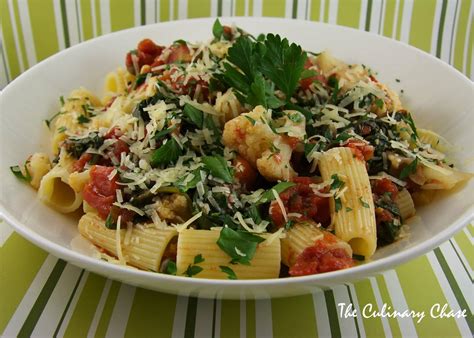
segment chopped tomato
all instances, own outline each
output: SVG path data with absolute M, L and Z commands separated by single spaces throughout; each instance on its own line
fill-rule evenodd
M 115 127 L 113 128 L 107 132 L 104 136 L 105 139 L 116 139 L 120 137 L 123 133 L 120 129 L 119 127 Z
M 149 65 L 153 64 L 156 58 L 160 56 L 164 48 L 164 47 L 155 44 L 152 40 L 148 39 L 143 39 L 145 40 L 140 41 L 138 45 L 136 50 L 131 52 L 127 53 L 125 62 L 127 69 L 130 73 L 135 74 L 136 72 L 135 67 L 133 62 L 132 53 L 136 54 L 138 70 L 140 70 L 143 65 Z
M 347 141 L 347 142 L 344 146 L 350 148 L 356 158 L 367 161 L 371 159 L 373 157 L 374 153 L 374 147 L 362 141 L 355 139 L 351 139 Z
M 336 236 L 326 232 L 323 238 L 316 241 L 313 246 L 306 248 L 297 258 L 295 264 L 289 268 L 289 274 L 292 276 L 299 276 L 308 275 L 338 270 L 348 268 L 353 266 L 354 262 L 344 249 L 341 248 L 334 245 L 337 241 Z
M 234 176 L 237 181 L 249 191 L 255 184 L 257 179 L 257 172 L 246 159 L 238 155 L 233 162 L 234 167 L 235 171 Z
M 116 176 L 109 180 L 109 176 L 115 168 L 96 165 L 90 169 L 90 181 L 84 186 L 83 195 L 85 201 L 98 211 L 99 215 L 104 219 L 106 219 L 110 211 L 113 202 L 115 202 L 116 196 L 116 189 L 118 188 Z
M 389 211 L 383 208 L 376 208 L 375 211 L 376 220 L 378 224 L 382 222 L 391 222 L 394 218 L 393 214 Z
M 92 159 L 92 155 L 88 153 L 83 153 L 80 158 L 73 163 L 72 170 L 75 172 L 82 172 L 86 164 Z
M 171 51 L 167 59 L 167 63 L 186 62 L 190 62 L 192 58 L 190 52 L 190 51 L 186 44 L 182 43 L 175 43 L 174 45 L 170 47 Z
M 163 47 L 156 45 L 152 40 L 148 39 L 144 39 L 138 43 L 137 49 L 142 52 L 151 55 L 156 55 L 161 53 L 163 49 Z
M 301 215 L 299 216 L 289 218 L 299 221 L 309 220 L 310 221 L 314 221 L 326 226 L 330 223 L 329 199 L 323 197 L 317 196 L 309 185 L 315 182 L 311 177 L 298 177 L 292 180 L 297 184 L 280 193 L 280 198 L 282 201 L 287 214 L 294 213 Z M 274 224 L 278 227 L 284 226 L 285 221 L 280 205 L 275 201 L 271 202 L 269 212 L 270 216 Z
M 302 79 L 299 81 L 300 87 L 304 90 L 309 89 L 310 85 L 315 81 L 319 81 L 320 83 L 325 84 L 327 83 L 327 79 L 322 75 L 318 74 L 313 76 Z M 304 69 L 308 69 L 312 67 L 313 65 L 310 59 L 307 59 L 305 65 L 304 64 Z
M 298 138 L 285 135 L 282 136 L 284 142 L 289 145 L 292 150 L 294 150 L 299 143 L 301 141 Z
M 390 180 L 386 178 L 382 178 L 384 179 L 376 180 L 373 192 L 381 196 L 385 193 L 390 193 L 390 197 L 393 201 L 397 197 L 398 191 L 397 186 Z

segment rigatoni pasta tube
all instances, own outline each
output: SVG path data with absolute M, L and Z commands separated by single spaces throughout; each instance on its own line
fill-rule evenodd
M 185 272 L 189 265 L 193 265 L 194 259 L 197 255 L 201 255 L 205 260 L 198 265 L 204 269 L 193 277 L 198 278 L 227 279 L 227 274 L 221 271 L 220 266 L 228 266 L 234 271 L 238 279 L 255 279 L 278 278 L 280 269 L 280 241 L 278 238 L 270 243 L 263 242 L 258 245 L 256 252 L 249 265 L 235 264 L 230 264 L 231 259 L 216 243 L 220 235 L 220 231 L 216 230 L 201 230 L 187 229 L 179 233 L 177 249 L 177 259 L 176 263 L 179 276 Z M 269 235 L 259 235 L 265 237 Z
M 299 255 L 307 248 L 315 245 L 319 241 L 325 241 L 325 235 L 330 235 L 333 240 L 335 236 L 328 232 L 319 228 L 315 224 L 305 222 L 297 223 L 288 230 L 285 238 L 281 239 L 281 255 L 283 264 L 289 267 L 293 266 Z M 348 257 L 352 257 L 352 250 L 349 244 L 341 240 L 336 240 L 335 242 L 330 244 L 331 248 L 340 248 L 346 251 Z
M 336 175 L 339 179 L 345 183 L 344 187 L 345 191 L 340 197 L 341 204 L 337 212 L 335 206 L 335 200 L 331 199 L 330 203 L 332 223 L 334 224 L 336 236 L 349 243 L 355 254 L 362 255 L 366 258 L 370 257 L 375 253 L 377 243 L 375 213 L 370 183 L 365 164 L 363 160 L 358 159 L 349 147 L 336 147 L 327 151 L 321 156 L 319 164 L 320 170 L 323 180 L 329 180 Z
M 416 212 L 414 202 L 411 196 L 411 195 L 407 189 L 402 189 L 397 195 L 396 199 L 395 197 L 395 202 L 399 208 L 402 219 L 404 221 L 411 217 L 415 215 Z
M 123 257 L 124 263 L 143 269 L 158 272 L 164 252 L 169 242 L 177 235 L 177 231 L 171 227 L 161 229 L 141 227 L 139 228 L 134 226 L 129 229 L 109 229 L 105 226 L 105 222 L 97 215 L 92 213 L 86 213 L 79 221 L 78 229 L 80 233 L 94 244 L 110 253 L 116 257 Z M 120 237 L 120 243 L 116 240 Z M 117 234 L 118 230 L 119 236 Z
M 82 192 L 76 192 L 69 184 L 69 173 L 64 167 L 57 165 L 42 178 L 40 184 L 38 192 L 38 196 L 40 200 L 56 209 L 57 210 L 64 213 L 69 213 L 78 209 L 81 205 L 83 201 Z

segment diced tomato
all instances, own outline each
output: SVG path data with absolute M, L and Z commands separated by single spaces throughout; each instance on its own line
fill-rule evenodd
M 161 53 L 163 49 L 163 47 L 156 45 L 152 40 L 148 39 L 144 39 L 138 43 L 137 49 L 142 52 L 147 54 L 156 56 L 156 55 Z
M 246 159 L 238 155 L 233 162 L 234 167 L 235 171 L 234 176 L 237 181 L 249 191 L 255 184 L 257 179 L 257 172 Z
M 297 184 L 294 186 L 289 188 L 280 194 L 280 199 L 282 200 L 286 213 L 297 213 L 301 215 L 300 217 L 292 218 L 298 221 L 311 220 L 327 226 L 330 222 L 329 199 L 315 195 L 312 189 L 309 185 L 316 182 L 310 177 L 298 177 L 292 180 Z M 280 205 L 275 201 L 271 202 L 269 212 L 270 216 L 273 222 L 277 227 L 281 227 L 286 223 Z
M 350 148 L 356 158 L 367 161 L 371 159 L 373 157 L 374 153 L 374 147 L 362 141 L 355 139 L 351 139 L 347 141 L 347 142 L 344 146 Z
M 140 70 L 143 65 L 149 65 L 153 64 L 156 58 L 160 56 L 164 48 L 164 47 L 155 44 L 152 40 L 148 39 L 143 39 L 145 40 L 140 41 L 138 45 L 136 50 L 131 52 L 127 53 L 126 57 L 125 62 L 127 69 L 130 73 L 135 74 L 136 72 L 135 67 L 133 63 L 132 54 L 133 52 L 137 57 L 137 62 L 138 70 Z
M 171 52 L 168 57 L 167 59 L 167 63 L 186 62 L 190 62 L 192 58 L 190 52 L 190 51 L 186 44 L 182 43 L 175 43 L 174 45 L 169 48 L 171 48 Z
M 392 221 L 394 217 L 392 213 L 389 211 L 383 208 L 376 208 L 375 211 L 376 218 L 377 224 L 381 223 L 382 222 L 390 222 Z
M 100 216 L 104 219 L 108 216 L 112 203 L 115 202 L 116 196 L 116 189 L 118 188 L 116 176 L 109 180 L 109 176 L 115 168 L 96 165 L 90 169 L 90 180 L 86 185 L 83 191 L 84 200 L 90 205 L 97 210 Z
M 292 150 L 294 150 L 299 143 L 301 141 L 298 138 L 285 135 L 282 136 L 284 142 L 289 145 Z
M 92 155 L 88 153 L 83 153 L 80 158 L 73 163 L 72 170 L 75 172 L 82 172 L 86 164 L 92 159 Z
M 344 249 L 341 248 L 334 245 L 338 240 L 335 236 L 329 233 L 326 233 L 323 238 L 316 241 L 314 245 L 307 248 L 297 257 L 295 264 L 289 268 L 289 274 L 292 276 L 299 276 L 308 275 L 338 270 L 348 268 L 353 266 L 354 262 Z
M 393 201 L 397 197 L 398 191 L 397 186 L 390 180 L 386 178 L 382 178 L 384 179 L 376 180 L 374 187 L 374 192 L 380 196 L 387 192 L 390 193 L 390 196 Z
M 118 139 L 123 133 L 120 129 L 119 127 L 115 127 L 113 128 L 107 132 L 104 136 L 105 139 Z
M 318 74 L 304 79 L 301 79 L 299 82 L 301 88 L 305 90 L 309 88 L 311 84 L 315 81 L 319 81 L 320 83 L 325 84 L 327 83 L 327 79 L 322 75 Z M 304 68 L 304 69 L 308 69 L 312 67 L 313 65 L 310 59 L 308 58 L 305 63 Z

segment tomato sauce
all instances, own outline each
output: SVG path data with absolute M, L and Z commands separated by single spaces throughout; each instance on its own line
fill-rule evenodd
M 114 168 L 110 167 L 95 165 L 90 169 L 90 181 L 85 186 L 83 192 L 84 200 L 91 206 L 97 210 L 101 218 L 106 219 L 110 211 L 111 206 L 116 200 L 116 189 L 118 188 L 116 175 L 110 180 L 108 176 L 113 172 Z
M 384 179 L 376 180 L 374 185 L 373 186 L 373 192 L 378 195 L 382 195 L 386 193 L 390 193 L 390 197 L 392 201 L 395 200 L 398 194 L 398 189 L 396 185 L 390 180 L 386 178 L 382 178 Z
M 366 143 L 365 142 L 354 139 L 350 139 L 344 146 L 350 148 L 354 155 L 354 156 L 360 160 L 368 161 L 369 160 L 373 157 L 374 153 L 374 148 L 373 146 Z

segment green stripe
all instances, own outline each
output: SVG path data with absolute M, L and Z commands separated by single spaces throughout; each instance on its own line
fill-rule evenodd
M 359 24 L 360 14 L 362 5 L 360 0 L 354 0 L 341 2 L 340 1 L 337 16 L 337 24 L 351 27 L 358 28 Z
M 100 299 L 101 295 L 103 291 L 106 279 L 104 277 L 91 273 L 89 273 L 85 284 L 70 320 L 67 328 L 65 332 L 65 338 L 84 337 L 87 335 Z
M 293 0 L 292 9 L 292 18 L 296 19 L 297 17 L 298 4 L 298 0 Z
M 450 45 L 449 56 L 449 62 L 452 66 L 453 62 L 452 58 L 454 45 L 455 43 L 455 39 L 454 37 L 455 33 L 456 23 L 458 19 L 458 13 L 459 1 L 462 1 L 460 0 L 454 0 L 456 1 L 456 5 L 454 13 L 454 18 L 451 33 Z
M 376 280 L 380 294 L 381 298 L 383 304 L 387 304 L 390 308 L 394 309 L 394 307 L 390 297 L 386 283 L 384 279 L 383 275 L 377 275 Z M 399 324 L 396 318 L 388 317 L 387 319 L 390 327 L 390 331 L 391 331 L 394 337 L 400 337 L 401 335 Z
M 47 257 L 47 253 L 29 242 L 16 233 L 12 233 L 8 239 L 0 249 L 0 280 L 1 298 L 0 325 L 0 332 L 3 332 L 10 319 L 29 288 L 36 275 Z
M 360 311 L 366 306 L 372 306 L 371 310 L 375 312 L 380 310 L 377 305 L 376 299 L 370 282 L 367 278 L 365 280 L 358 282 L 354 284 L 354 288 L 356 293 L 354 296 L 357 297 L 358 302 Z M 375 337 L 380 336 L 380 334 L 383 330 L 382 320 L 379 318 L 367 318 L 364 316 L 362 316 L 362 320 L 364 329 L 367 337 Z
M 256 336 L 256 324 L 255 320 L 256 316 L 255 309 L 255 301 L 253 300 L 247 300 L 246 303 L 246 337 L 249 338 L 255 338 Z
M 82 27 L 84 40 L 92 39 L 93 35 L 93 28 L 92 19 L 91 4 L 90 0 L 81 0 L 80 7 L 81 7 Z
M 353 300 L 352 293 L 349 286 L 346 283 L 346 286 L 348 293 L 350 301 L 352 305 L 352 308 L 355 309 L 355 304 Z M 359 325 L 358 321 L 356 317 L 353 318 L 355 324 L 357 335 L 357 337 L 361 337 Z
M 97 34 L 99 37 L 102 33 L 101 20 L 101 16 L 100 1 L 102 0 L 95 0 L 95 5 L 96 23 Z
M 78 280 L 77 280 L 72 292 L 67 303 L 59 322 L 53 335 L 53 337 L 57 337 L 57 335 L 63 323 L 65 317 L 68 311 L 74 297 L 77 291 L 79 285 L 81 281 L 84 274 L 85 270 L 83 269 L 80 274 Z
M 471 4 L 471 0 L 462 1 L 459 18 L 458 19 L 458 23 L 455 42 L 454 57 L 454 65 L 458 70 L 462 71 L 463 66 L 464 50 L 465 41 L 467 33 L 467 28 L 470 12 Z
M 28 69 L 30 65 L 29 64 L 27 58 L 23 31 L 19 12 L 18 3 L 17 1 L 12 1 L 13 3 L 14 14 L 15 18 L 18 35 L 18 39 L 20 44 L 20 47 L 21 55 L 25 70 L 26 69 Z
M 174 4 L 173 11 L 173 19 L 176 20 L 178 19 L 178 13 L 179 5 L 179 1 L 177 0 L 173 0 Z
M 437 248 L 433 251 L 449 283 L 461 310 L 465 310 L 467 315 L 466 320 L 471 331 L 474 332 L 474 317 L 470 310 L 466 300 L 452 272 L 447 263 L 445 258 L 440 249 L 441 248 Z
M 82 40 L 82 31 L 80 18 L 79 13 L 78 4 L 78 0 L 75 0 L 75 7 L 76 21 L 78 34 L 79 42 L 83 41 Z
M 120 282 L 113 281 L 111 284 L 103 310 L 97 328 L 95 336 L 96 338 L 105 337 L 109 324 L 112 314 L 117 298 L 120 286 Z
M 188 297 L 188 302 L 187 306 L 186 319 L 185 330 L 184 337 L 189 338 L 194 337 L 195 327 L 196 317 L 197 307 L 197 303 L 198 299 L 195 297 Z
M 148 337 L 153 331 L 153 337 L 169 337 L 172 335 L 173 323 L 175 312 L 177 296 L 168 294 L 161 293 L 140 288 L 137 288 L 130 313 L 125 334 L 126 337 Z
M 421 2 L 419 1 L 413 1 L 413 7 L 411 21 L 411 26 L 409 42 L 410 44 L 419 48 L 425 51 L 430 52 L 431 47 L 432 35 L 435 14 L 436 8 L 436 0 L 425 0 Z
M 245 0 L 236 0 L 236 4 L 235 7 L 236 11 L 235 15 L 238 16 L 244 16 L 245 14 Z
M 365 30 L 368 31 L 370 30 L 371 19 L 372 5 L 372 0 L 368 0 L 367 7 L 366 15 Z
M 396 0 L 386 0 L 385 13 L 384 20 L 383 35 L 387 36 L 388 37 L 392 37 L 394 32 L 393 31 L 393 26 L 395 18 L 395 12 Z
M 438 33 L 437 42 L 436 55 L 438 58 L 441 57 L 441 52 L 443 36 L 445 20 L 446 16 L 447 4 L 447 0 L 443 0 L 440 18 Z
M 66 48 L 70 47 L 70 43 L 69 28 L 67 16 L 66 11 L 66 6 L 65 1 L 67 0 L 60 0 L 61 18 L 62 19 L 63 33 L 65 45 Z
M 445 296 L 426 256 L 422 256 L 418 258 L 400 266 L 396 271 L 409 309 L 417 312 L 426 311 L 432 307 L 436 303 L 443 305 L 448 303 Z M 455 319 L 451 318 L 432 318 L 428 312 L 425 317 L 420 323 L 416 323 L 416 319 L 414 318 L 415 327 L 418 334 L 423 337 L 431 337 L 438 336 L 442 337 L 455 336 L 459 336 L 459 331 Z
M 397 24 L 396 39 L 399 40 L 400 40 L 401 34 L 401 28 L 403 19 L 404 1 L 405 0 L 399 0 L 399 6 L 398 11 Z
M 468 262 L 472 270 L 473 269 L 474 271 L 474 247 L 471 243 L 470 239 L 467 236 L 465 232 L 461 230 L 461 231 L 457 233 L 454 237 L 455 240 L 457 244 L 461 250 L 464 256 Z
M 190 18 L 205 17 L 209 17 L 211 14 L 211 0 L 204 0 L 202 1 L 189 1 L 187 2 L 188 16 Z
M 28 0 L 29 13 L 33 13 L 36 15 L 30 15 L 30 19 L 32 31 L 36 52 L 36 59 L 40 61 L 49 56 L 57 52 L 59 49 L 57 38 L 57 32 L 54 20 L 50 18 L 54 18 L 54 9 L 53 0 L 44 0 L 42 1 Z
M 240 337 L 240 300 L 221 300 L 221 337 Z
M 304 295 L 295 297 L 281 298 L 272 299 L 272 311 L 273 333 L 274 338 L 280 337 L 282 338 L 294 336 L 299 337 L 317 337 L 317 330 L 312 295 Z
M 20 67 L 16 53 L 15 44 L 11 19 L 9 15 L 3 15 L 0 21 L 2 28 L 3 36 L 5 45 L 5 49 L 7 57 L 7 61 L 9 65 L 11 78 L 14 78 L 19 75 L 21 71 Z M 8 4 L 8 0 L 0 0 L 0 13 L 9 13 Z
M 466 273 L 466 274 L 471 281 L 472 282 L 474 282 L 469 271 L 462 258 L 461 259 L 461 255 L 458 251 L 458 250 L 453 243 L 453 239 L 450 239 L 449 242 L 450 244 L 457 256 L 459 261 L 463 267 Z
M 473 236 L 474 238 L 474 225 L 472 224 L 470 224 L 466 227 L 472 238 Z M 474 27 L 474 21 L 473 24 L 471 26 L 471 33 L 473 33 Z M 472 46 L 474 42 L 472 39 L 471 42 L 471 46 Z
M 341 337 L 341 333 L 339 324 L 338 317 L 334 295 L 332 290 L 325 290 L 324 293 L 328 315 L 331 333 L 331 335 L 333 338 L 337 337 Z
M 472 59 L 474 46 L 474 22 L 472 22 L 468 38 L 470 42 L 468 45 L 467 62 L 466 70 L 465 74 L 469 77 L 471 76 Z M 470 80 L 474 81 L 474 75 Z M 473 231 L 471 227 L 471 234 L 472 236 L 474 229 Z
M 116 31 L 132 27 L 134 27 L 134 6 L 133 1 L 123 0 L 114 0 L 110 2 L 110 14 L 111 30 Z
M 160 20 L 161 22 L 170 20 L 169 16 L 170 6 L 170 1 L 173 1 L 171 0 L 160 0 L 159 7 L 160 5 Z
M 215 329 L 216 327 L 216 321 L 217 303 L 217 299 L 214 299 L 213 302 L 213 312 L 212 329 L 212 338 L 214 338 L 216 335 Z
M 222 16 L 222 9 L 223 3 L 222 5 L 222 0 L 218 0 L 217 7 L 217 14 L 218 16 Z
M 7 63 L 7 55 L 5 54 L 5 50 L 3 44 L 0 44 L 0 52 L 2 56 L 2 62 L 4 69 L 5 74 L 7 83 L 11 82 L 10 81 L 10 77 L 8 68 Z
M 285 15 L 285 0 L 263 0 L 262 3 L 262 16 L 271 17 L 284 17 Z
M 29 313 L 18 334 L 18 337 L 29 337 L 33 331 L 53 291 L 56 286 L 59 279 L 63 271 L 66 266 L 66 262 L 62 260 L 58 260 L 53 269 L 34 304 Z
M 320 19 L 320 11 L 321 1 L 325 1 L 323 0 L 311 0 L 311 7 L 310 16 L 310 20 L 315 21 L 319 21 Z
M 140 3 L 140 9 L 141 25 L 145 25 L 146 23 L 146 4 L 145 0 L 141 0 Z

